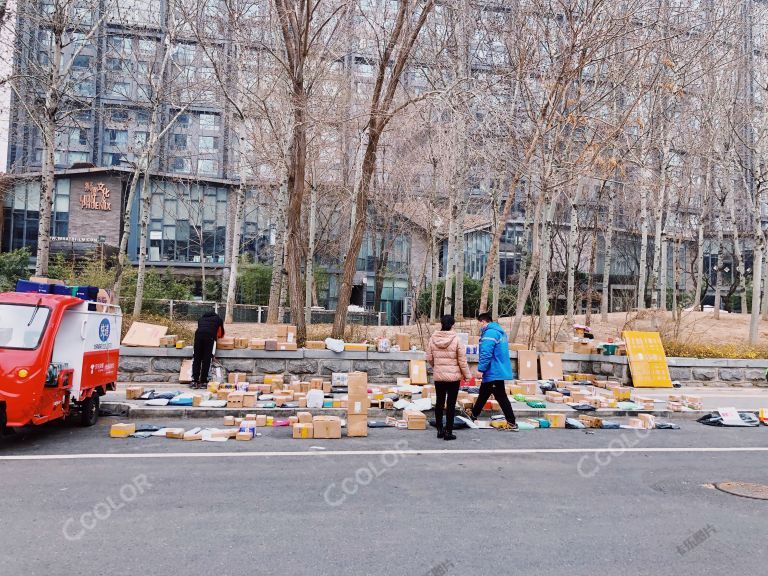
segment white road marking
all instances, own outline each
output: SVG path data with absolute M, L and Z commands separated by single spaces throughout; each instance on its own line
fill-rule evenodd
M 228 452 L 216 452 L 127 453 L 59 454 L 37 455 L 10 455 L 0 456 L 0 461 L 80 460 L 115 459 L 154 459 L 177 458 L 243 458 L 266 457 L 315 457 L 338 456 L 373 456 L 386 454 L 401 455 L 441 456 L 450 455 L 515 455 L 538 454 L 568 454 L 623 453 L 717 453 L 740 452 L 768 452 L 768 447 L 690 447 L 626 448 L 618 447 L 589 449 L 571 448 L 533 449 L 480 449 L 474 450 L 466 449 L 424 450 L 346 450 L 324 451 Z

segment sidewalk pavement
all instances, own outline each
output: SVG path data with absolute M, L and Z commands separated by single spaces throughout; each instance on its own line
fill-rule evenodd
M 664 419 L 674 419 L 693 420 L 720 407 L 733 407 L 738 410 L 756 412 L 761 408 L 768 408 L 768 389 L 763 388 L 701 387 L 685 387 L 674 389 L 635 389 L 635 394 L 655 399 L 655 409 L 651 414 Z M 239 416 L 246 414 L 267 414 L 279 417 L 287 417 L 302 409 L 290 408 L 259 409 L 255 408 L 233 409 L 221 408 L 166 406 L 158 407 L 146 406 L 143 400 L 125 400 L 125 387 L 137 385 L 130 383 L 118 383 L 117 391 L 108 393 L 102 400 L 102 408 L 124 415 L 132 419 L 151 418 L 216 418 L 228 415 Z M 703 411 L 671 412 L 667 410 L 667 399 L 670 394 L 685 394 L 702 397 Z M 516 415 L 521 418 L 541 417 L 545 412 L 565 412 L 577 417 L 579 413 L 563 404 L 546 403 L 546 409 L 532 409 L 524 404 L 513 402 Z M 167 391 L 176 390 L 181 392 L 192 391 L 188 385 L 176 383 L 162 382 L 160 383 L 142 383 L 145 390 Z M 630 416 L 638 413 L 612 409 L 601 409 L 590 413 L 605 418 L 616 418 Z M 377 409 L 369 410 L 369 419 L 374 420 L 382 420 L 389 416 L 398 416 L 400 411 Z M 346 415 L 346 409 L 312 409 L 313 414 Z

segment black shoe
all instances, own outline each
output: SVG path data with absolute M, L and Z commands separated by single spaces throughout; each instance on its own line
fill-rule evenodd
M 437 429 L 437 438 L 440 439 L 444 438 L 445 434 L 444 430 L 442 426 L 438 426 Z
M 453 433 L 449 431 L 450 432 L 446 432 L 444 436 L 444 440 L 448 441 L 457 439 L 456 438 L 456 437 Z

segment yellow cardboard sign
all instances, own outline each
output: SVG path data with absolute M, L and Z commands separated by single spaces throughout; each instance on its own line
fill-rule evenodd
M 670 375 L 665 352 L 658 332 L 645 332 L 627 331 L 622 334 L 626 346 L 634 388 L 669 388 L 673 387 Z

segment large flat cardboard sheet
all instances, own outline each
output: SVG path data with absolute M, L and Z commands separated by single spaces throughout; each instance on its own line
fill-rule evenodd
M 558 353 L 543 353 L 539 356 L 540 362 L 541 378 L 544 380 L 563 380 L 564 376 L 563 374 L 562 355 Z
M 659 332 L 645 332 L 625 331 L 623 337 L 626 345 L 633 385 L 637 388 L 673 388 L 665 353 Z
M 179 383 L 187 383 L 192 382 L 192 359 L 184 359 L 182 363 L 179 376 Z
M 145 347 L 159 347 L 161 338 L 166 335 L 168 328 L 165 326 L 161 326 L 137 322 L 133 322 L 128 332 L 123 340 L 122 344 L 126 346 Z
M 517 352 L 518 362 L 518 380 L 538 380 L 538 367 L 537 363 L 538 355 L 537 351 L 525 350 L 521 350 Z
M 421 385 L 428 384 L 427 369 L 425 360 L 410 360 L 410 374 L 411 384 L 416 384 Z

